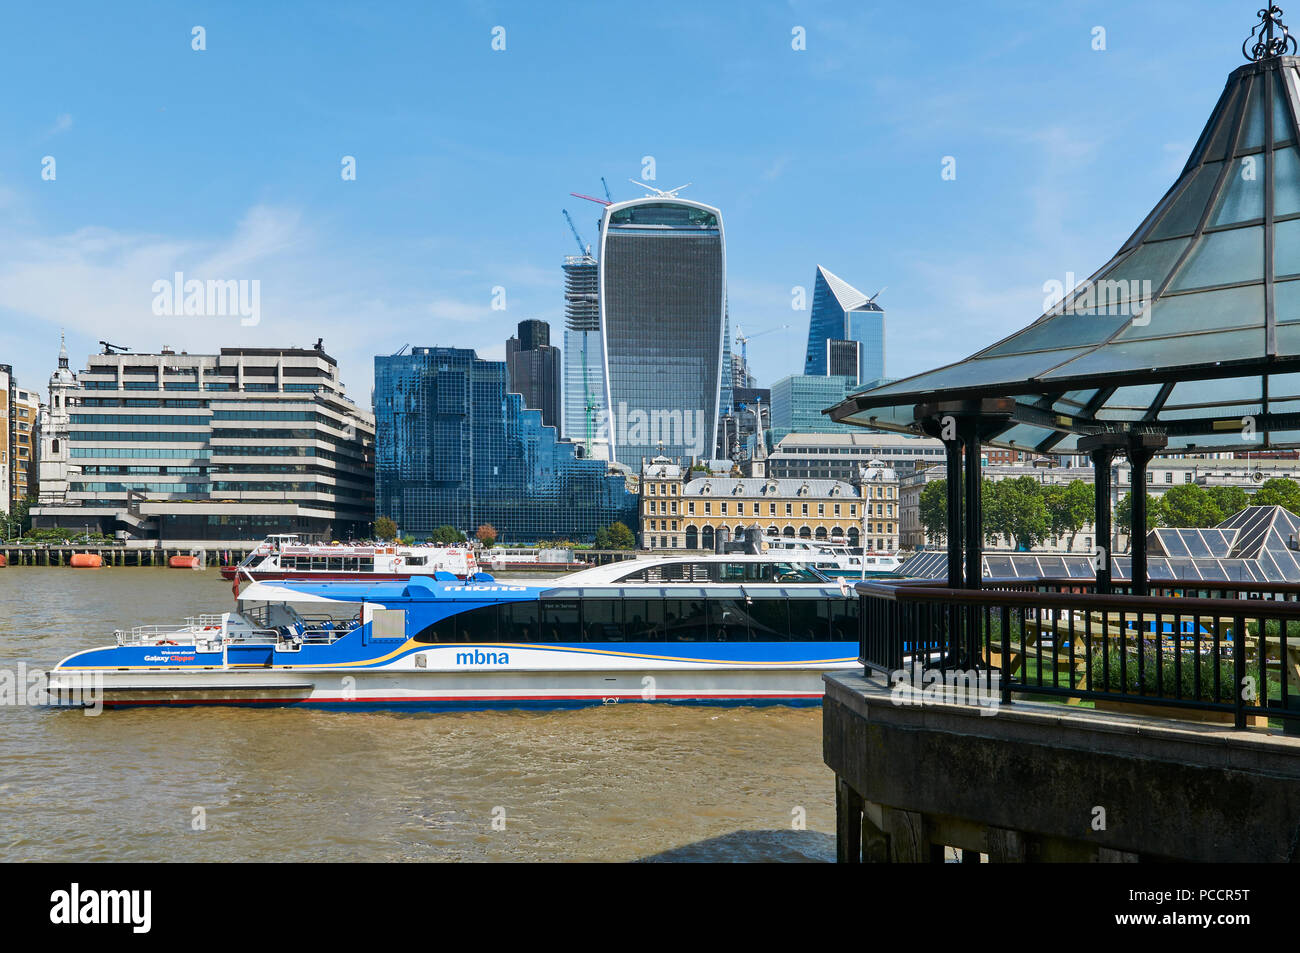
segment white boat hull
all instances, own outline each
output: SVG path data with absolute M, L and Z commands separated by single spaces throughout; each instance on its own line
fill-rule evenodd
M 526 671 L 333 670 L 285 669 L 54 673 L 49 682 L 50 703 L 113 707 L 168 705 L 217 705 L 455 708 L 574 707 L 588 705 L 659 702 L 695 704 L 819 704 L 823 694 L 822 672 L 857 668 L 857 661 L 815 667 L 702 669 Z

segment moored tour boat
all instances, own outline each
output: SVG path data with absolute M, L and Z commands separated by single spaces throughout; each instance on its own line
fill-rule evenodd
M 440 573 L 449 573 L 459 579 L 471 578 L 480 571 L 476 557 L 469 547 L 341 544 L 304 544 L 293 535 L 274 535 L 268 537 L 239 564 L 223 566 L 221 571 L 223 578 L 237 581 L 237 586 L 248 582 L 298 579 L 337 580 L 401 581 L 417 576 L 433 576 Z

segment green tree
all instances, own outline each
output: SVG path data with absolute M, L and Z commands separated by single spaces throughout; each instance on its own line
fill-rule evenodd
M 1208 494 L 1218 508 L 1224 519 L 1236 514 L 1250 505 L 1250 498 L 1243 488 L 1232 486 L 1215 486 L 1207 489 Z
M 926 483 L 920 495 L 919 504 L 919 519 L 926 532 L 926 538 L 932 543 L 936 543 L 946 538 L 947 528 L 947 491 L 946 478 Z
M 32 522 L 29 511 L 32 506 L 36 504 L 36 496 L 28 496 L 17 501 L 12 513 L 6 513 L 0 509 L 0 538 L 20 538 L 26 535 L 32 526 Z
M 1266 505 L 1281 505 L 1293 513 L 1300 515 L 1300 485 L 1291 479 L 1283 478 L 1271 478 L 1260 485 L 1250 500 L 1251 505 L 1259 506 Z
M 444 525 L 435 529 L 429 538 L 433 542 L 447 544 L 458 544 L 466 542 L 466 535 L 451 525 Z
M 616 521 L 605 527 L 600 527 L 596 534 L 596 547 L 602 549 L 633 549 L 635 545 L 635 535 L 629 527 L 620 521 Z
M 386 516 L 379 516 L 374 523 L 374 533 L 376 538 L 382 540 L 392 540 L 396 538 L 398 532 L 398 528 L 394 520 Z
M 1063 523 L 1072 536 L 1071 548 L 1077 540 L 1077 535 L 1086 526 L 1094 521 L 1096 500 L 1093 483 L 1075 479 L 1066 486 L 1064 504 L 1069 514 L 1068 520 Z
M 1131 537 L 1131 528 L 1132 510 L 1130 494 L 1125 494 L 1116 507 L 1114 523 L 1121 533 Z M 1165 524 L 1165 508 L 1162 498 L 1147 494 L 1147 531 Z
M 1042 485 L 1033 476 L 1026 476 L 996 482 L 985 480 L 983 487 L 984 500 L 982 504 L 984 529 L 987 534 L 1003 537 L 1017 548 L 1028 550 L 1048 537 L 1051 531 Z
M 1212 497 L 1201 485 L 1192 483 L 1175 486 L 1166 491 L 1162 497 L 1163 511 L 1162 523 L 1171 527 L 1188 528 L 1201 528 L 1213 526 L 1223 521 L 1225 515 L 1219 508 Z

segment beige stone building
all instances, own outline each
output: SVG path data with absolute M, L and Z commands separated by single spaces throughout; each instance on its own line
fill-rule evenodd
M 734 540 L 756 527 L 766 536 L 782 536 L 841 543 L 877 551 L 892 551 L 897 548 L 899 516 L 898 481 L 892 470 L 880 466 L 865 468 L 856 481 L 809 479 L 780 479 L 764 476 L 761 458 L 746 465 L 751 475 L 716 476 L 658 456 L 642 466 L 640 486 L 641 541 L 643 549 L 712 549 L 721 530 Z
M 0 511 L 12 513 L 20 501 L 37 491 L 38 427 L 41 406 L 38 394 L 19 387 L 9 365 L 0 365 L 0 471 Z

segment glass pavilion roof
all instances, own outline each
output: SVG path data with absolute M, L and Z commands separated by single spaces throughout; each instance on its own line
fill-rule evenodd
M 1073 452 L 1080 435 L 1145 428 L 1168 433 L 1168 449 L 1234 449 L 1300 445 L 1300 135 L 1300 56 L 1266 56 L 1233 72 L 1179 179 L 1107 264 L 1028 327 L 954 364 L 856 394 L 825 412 L 838 421 L 882 429 L 921 432 L 913 412 L 917 403 L 995 397 L 1015 397 L 1016 410 L 1003 430 L 983 442 L 1022 450 Z
M 1170 581 L 1300 582 L 1300 553 L 1293 546 L 1300 545 L 1300 518 L 1279 506 L 1250 506 L 1212 529 L 1156 529 L 1147 533 L 1148 577 L 1152 582 Z M 1091 555 L 1014 552 L 988 552 L 983 556 L 983 571 L 985 579 L 1048 578 L 1093 579 L 1096 574 Z M 947 553 L 941 550 L 921 552 L 902 563 L 895 575 L 908 578 L 945 578 L 947 571 Z M 1128 556 L 1112 557 L 1112 579 L 1129 579 L 1130 563 Z

